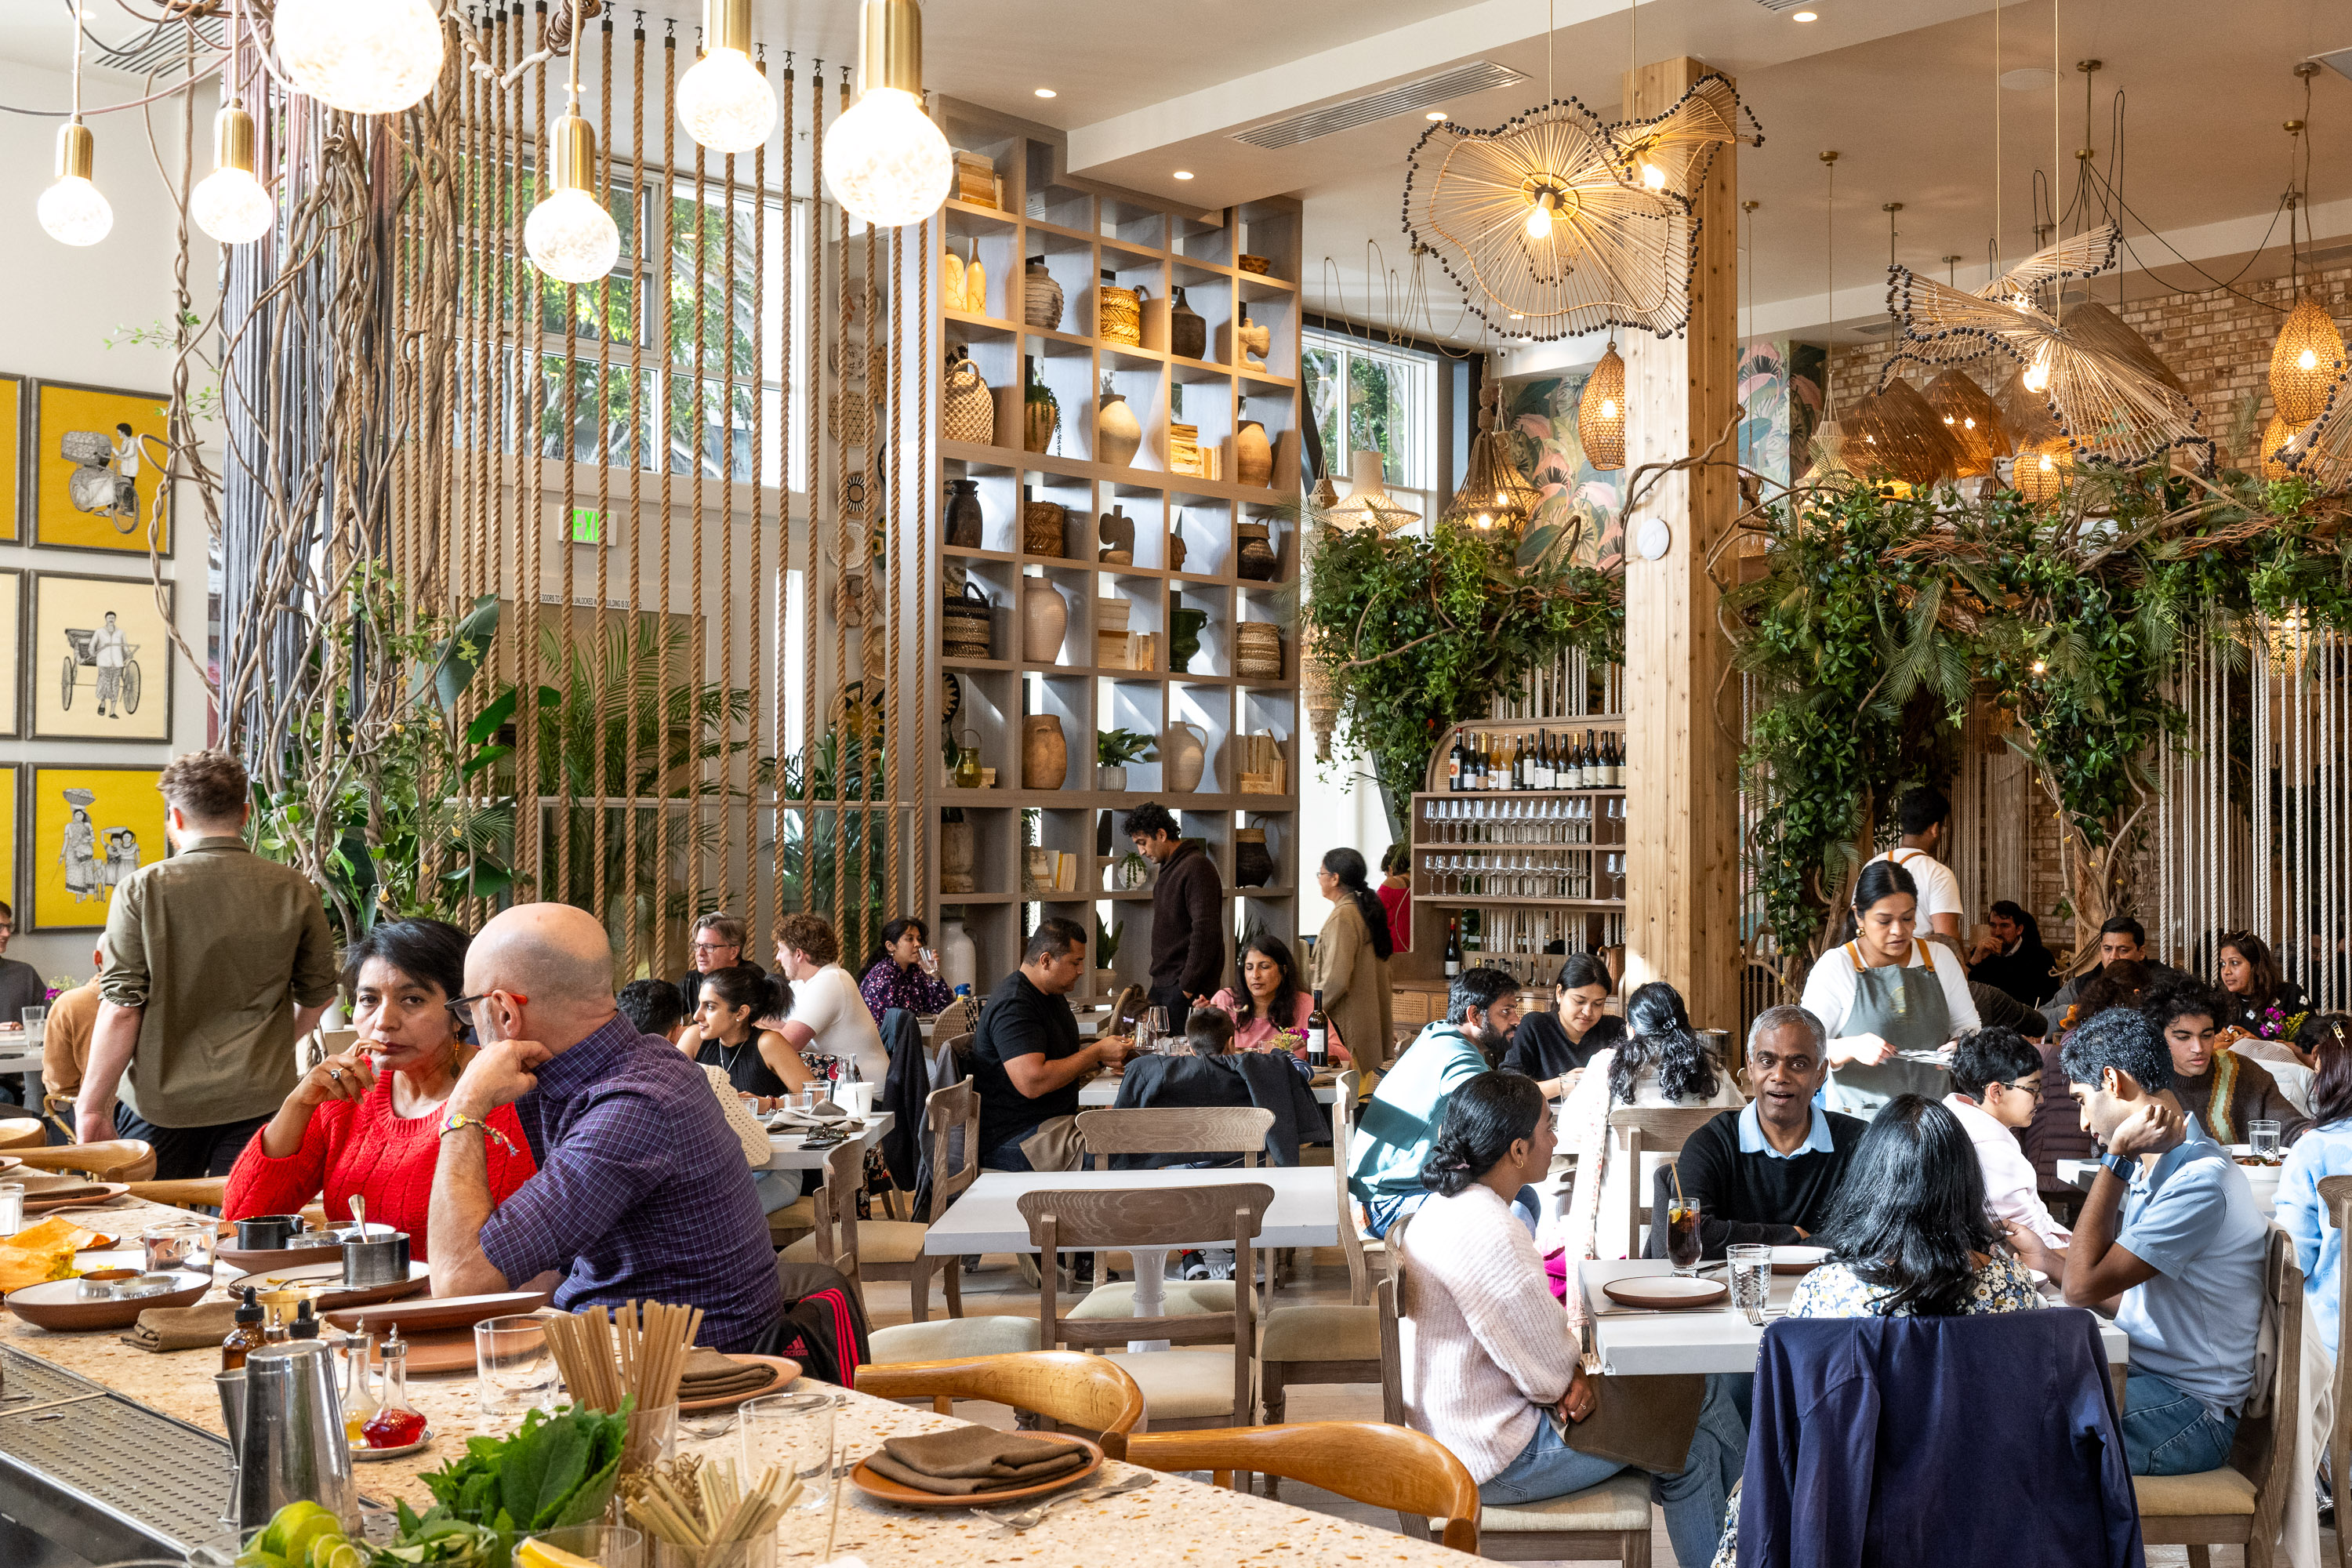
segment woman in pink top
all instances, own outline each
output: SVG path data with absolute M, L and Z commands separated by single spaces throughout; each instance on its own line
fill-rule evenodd
M 1235 1018 L 1234 1051 L 1261 1051 L 1275 1048 L 1276 1034 L 1286 1030 L 1295 1033 L 1288 1048 L 1303 1058 L 1305 1050 L 1304 1027 L 1312 1008 L 1311 997 L 1300 987 L 1297 963 L 1288 946 L 1276 937 L 1263 934 L 1250 938 L 1241 951 L 1236 985 L 1219 991 L 1210 1004 Z
M 1412 851 L 1409 842 L 1392 843 L 1381 860 L 1383 880 L 1376 891 L 1389 921 L 1394 951 L 1402 952 L 1410 949 L 1412 931 L 1412 899 L 1409 880 Z

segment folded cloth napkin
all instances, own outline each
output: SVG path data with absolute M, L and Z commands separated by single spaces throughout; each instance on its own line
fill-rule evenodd
M 238 1303 L 233 1300 L 186 1307 L 149 1309 L 140 1313 L 133 1330 L 121 1336 L 122 1342 L 145 1351 L 163 1352 L 218 1346 L 235 1327 L 234 1315 Z
M 778 1369 L 765 1363 L 740 1361 L 712 1350 L 696 1349 L 689 1354 L 678 1384 L 678 1398 L 683 1402 L 699 1401 L 759 1390 L 767 1387 L 774 1379 Z
M 973 1495 L 1044 1484 L 1080 1471 L 1092 1460 L 1086 1447 L 1069 1439 L 1003 1432 L 976 1426 L 911 1437 L 893 1437 L 866 1461 L 877 1473 L 918 1489 L 944 1496 Z

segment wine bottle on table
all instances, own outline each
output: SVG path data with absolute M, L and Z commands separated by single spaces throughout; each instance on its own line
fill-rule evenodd
M 1459 917 L 1450 917 L 1448 921 L 1447 936 L 1444 957 L 1444 972 L 1448 978 L 1457 977 L 1462 971 L 1463 954 Z
M 1320 1069 L 1328 1065 L 1328 1019 L 1324 1010 L 1322 992 L 1318 988 L 1312 993 L 1312 1008 L 1306 1025 L 1307 1059 L 1310 1068 Z

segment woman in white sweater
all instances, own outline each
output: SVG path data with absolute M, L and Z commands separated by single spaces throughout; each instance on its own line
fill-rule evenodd
M 1546 1175 L 1556 1144 L 1541 1090 L 1532 1079 L 1491 1071 L 1471 1079 L 1453 1093 L 1422 1175 L 1433 1194 L 1405 1229 L 1404 1393 L 1409 1423 L 1442 1441 L 1469 1469 L 1486 1503 L 1507 1507 L 1583 1491 L 1628 1467 L 1570 1448 L 1562 1432 L 1595 1408 L 1567 1320 L 1549 1289 L 1531 1237 L 1510 1206 L 1517 1191 Z M 1681 1474 L 1654 1476 L 1679 1564 L 1699 1568 L 1713 1553 L 1728 1491 L 1739 1477 L 1746 1433 L 1720 1378 L 1712 1378 Z

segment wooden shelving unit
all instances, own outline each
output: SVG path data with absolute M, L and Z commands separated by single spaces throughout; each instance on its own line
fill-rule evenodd
M 947 729 L 974 731 L 997 788 L 954 789 L 937 731 L 930 758 L 938 808 L 960 810 L 973 830 L 975 892 L 942 891 L 935 811 L 927 910 L 935 921 L 959 920 L 976 945 L 976 984 L 983 993 L 1017 962 L 1025 903 L 1080 922 L 1093 939 L 1097 915 L 1120 936 L 1115 963 L 1091 962 L 1080 1000 L 1146 975 L 1150 941 L 1150 888 L 1119 888 L 1123 812 L 1148 799 L 1177 811 L 1185 835 L 1204 839 L 1224 881 L 1231 927 L 1297 938 L 1296 821 L 1300 759 L 1295 595 L 1300 552 L 1290 516 L 1298 494 L 1301 226 L 1298 204 L 1284 199 L 1202 214 L 1061 174 L 1051 139 L 949 104 L 942 116 L 951 143 L 991 159 L 1003 184 L 1005 210 L 950 201 L 929 232 L 934 244 L 987 269 L 985 310 L 944 308 L 935 282 L 930 338 L 941 353 L 962 346 L 995 395 L 993 442 L 948 441 L 933 413 L 939 491 L 929 499 L 927 581 L 934 584 L 924 656 L 932 690 L 953 679 L 961 709 Z M 1197 791 L 1170 793 L 1159 763 L 1129 763 L 1126 790 L 1097 789 L 1096 734 L 1117 728 L 1160 735 L 1180 720 L 1206 732 L 1204 770 Z M 968 577 L 995 605 L 988 658 L 942 657 L 937 595 Z M 1023 658 L 1023 581 L 1041 576 L 1059 589 L 1069 615 L 1061 648 L 1051 661 Z M 1022 720 L 1039 713 L 1060 719 L 1069 765 L 1061 789 L 1022 788 Z M 1144 439 L 1130 466 L 1095 461 L 1097 397 L 1106 380 L 1136 414 Z M 1103 603 L 1126 601 L 1126 629 L 1158 637 L 1159 669 L 1101 668 L 1096 661 Z M 1140 345 L 1109 342 L 1095 333 L 1103 275 L 1144 295 Z M 1237 620 L 1282 626 L 1283 672 L 1270 680 L 1234 673 Z M 1023 390 L 1031 361 L 1062 408 L 1060 432 L 1045 453 L 1024 449 Z M 1239 737 L 1276 736 L 1286 773 L 1283 794 L 1242 793 Z M 985 522 L 979 548 L 945 544 L 946 480 L 975 480 Z M 1261 424 L 1275 451 L 1270 487 L 1233 480 L 1231 438 L 1244 419 Z M 1024 319 L 1024 262 L 1040 256 L 1065 295 L 1058 326 L 1029 326 Z M 1080 857 L 1076 890 L 1030 891 L 1023 880 L 1028 844 Z M 1199 447 L 1222 449 L 1226 477 L 1212 479 L 1170 471 L 1171 422 L 1195 426 Z M 1265 826 L 1276 864 L 1269 887 L 1235 887 L 1234 831 Z M 1169 352 L 1169 309 L 1177 288 L 1208 325 L 1207 360 Z M 1024 548 L 1024 497 L 1066 508 L 1063 554 Z M 1238 525 L 1265 522 L 1279 566 L 1266 582 L 1238 575 Z M 1172 610 L 1206 611 L 1200 649 L 1184 670 L 1167 668 Z M 1116 507 L 1135 525 L 1132 562 L 1101 562 L 1098 521 Z M 1244 366 L 1234 337 L 1244 311 L 1270 332 L 1264 370 Z M 1243 253 L 1269 258 L 1269 275 L 1241 270 Z M 1171 530 L 1185 543 L 1183 565 L 1171 565 Z M 1097 854 L 1108 813 L 1108 855 Z

